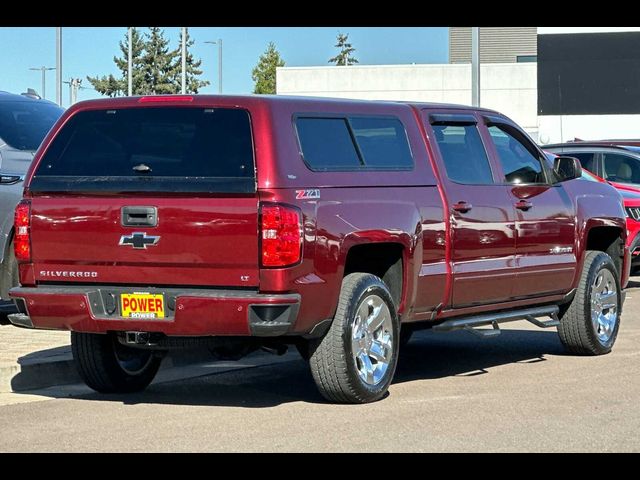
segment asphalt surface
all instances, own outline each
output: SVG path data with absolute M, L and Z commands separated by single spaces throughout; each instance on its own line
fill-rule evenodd
M 282 357 L 267 357 L 256 366 L 238 367 L 229 371 L 199 366 L 198 377 L 176 379 L 152 384 L 144 393 L 121 396 L 96 394 L 81 386 L 62 386 L 34 392 L 0 394 L 0 451 L 180 452 L 185 451 L 275 451 L 387 452 L 398 451 L 528 451 L 640 452 L 640 277 L 630 283 L 619 335 L 612 354 L 600 357 L 573 357 L 564 353 L 555 329 L 540 330 L 524 322 L 510 323 L 497 339 L 482 339 L 465 332 L 443 333 L 419 332 L 402 352 L 395 380 L 386 399 L 371 405 L 328 405 L 317 392 L 305 362 L 293 351 Z

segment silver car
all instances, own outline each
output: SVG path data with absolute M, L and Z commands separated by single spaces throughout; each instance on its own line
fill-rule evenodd
M 8 295 L 8 290 L 18 284 L 18 270 L 12 246 L 14 212 L 15 206 L 23 196 L 23 178 L 33 158 L 35 152 L 51 127 L 63 112 L 62 108 L 49 101 L 40 99 L 37 95 L 29 94 L 18 95 L 0 91 L 0 312 L 12 311 L 13 304 Z

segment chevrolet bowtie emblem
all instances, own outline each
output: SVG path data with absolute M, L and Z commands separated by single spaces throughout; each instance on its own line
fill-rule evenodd
M 145 249 L 149 246 L 156 246 L 161 236 L 147 236 L 145 232 L 135 232 L 130 235 L 122 235 L 119 242 L 119 246 L 131 246 L 135 249 Z

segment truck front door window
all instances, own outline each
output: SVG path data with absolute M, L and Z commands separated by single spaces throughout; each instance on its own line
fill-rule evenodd
M 498 154 L 498 158 L 503 170 L 506 182 L 510 184 L 531 184 L 546 183 L 544 171 L 540 159 L 529 150 L 526 145 L 509 133 L 505 127 L 497 125 L 493 125 L 487 128 L 496 148 Z

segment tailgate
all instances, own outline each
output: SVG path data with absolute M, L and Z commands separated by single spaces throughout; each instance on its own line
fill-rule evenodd
M 89 282 L 149 285 L 258 286 L 258 216 L 257 197 L 244 198 L 169 198 L 151 197 L 142 199 L 93 197 L 76 198 L 70 197 L 36 197 L 32 199 L 32 254 L 37 282 Z M 157 226 L 123 226 L 123 210 L 131 207 L 155 207 Z

